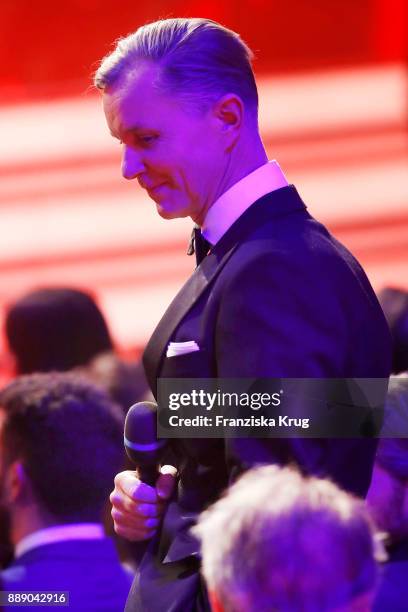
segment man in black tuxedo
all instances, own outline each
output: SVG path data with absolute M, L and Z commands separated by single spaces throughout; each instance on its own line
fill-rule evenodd
M 276 161 L 269 162 L 257 126 L 258 95 L 251 65 L 251 51 L 236 34 L 206 19 L 168 19 L 145 26 L 119 42 L 114 52 L 103 61 L 95 76 L 95 84 L 103 93 L 104 110 L 111 133 L 123 143 L 123 177 L 137 180 L 156 204 L 159 214 L 166 219 L 189 216 L 202 230 L 195 237 L 198 267 L 164 314 L 145 351 L 144 364 L 152 391 L 156 395 L 158 378 L 387 377 L 390 365 L 390 344 L 386 324 L 372 288 L 357 261 L 307 211 L 294 186 L 289 184 Z M 179 440 L 173 446 L 179 468 L 178 493 L 167 505 L 169 475 L 164 476 L 153 490 L 129 472 L 118 474 L 112 500 L 117 532 L 133 540 L 151 540 L 128 601 L 128 609 L 164 612 L 208 609 L 198 573 L 198 547 L 188 530 L 203 507 L 216 499 L 236 474 L 256 463 L 297 463 L 305 472 L 330 477 L 346 489 L 365 496 L 369 483 L 375 447 L 372 440 L 218 440 Z M 210 243 L 210 253 L 202 244 L 202 236 Z

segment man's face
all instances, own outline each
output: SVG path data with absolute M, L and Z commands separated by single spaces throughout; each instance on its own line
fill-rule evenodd
M 122 175 L 128 179 L 136 178 L 154 201 L 160 215 L 167 219 L 189 216 L 199 223 L 204 219 L 205 213 L 220 194 L 220 186 L 226 169 L 227 159 L 221 121 L 216 116 L 212 109 L 202 114 L 186 111 L 175 97 L 157 90 L 153 85 L 158 69 L 154 64 L 144 63 L 127 79 L 122 80 L 103 94 L 104 110 L 111 133 L 122 142 L 123 150 Z

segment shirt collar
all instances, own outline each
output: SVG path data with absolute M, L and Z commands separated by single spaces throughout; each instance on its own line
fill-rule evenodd
M 76 523 L 50 527 L 36 531 L 26 536 L 19 541 L 15 548 L 15 558 L 19 557 L 30 550 L 42 545 L 63 541 L 72 540 L 84 540 L 105 539 L 104 529 L 100 523 Z
M 273 160 L 266 163 L 255 170 L 236 183 L 220 196 L 214 203 L 208 211 L 202 227 L 202 235 L 214 246 L 219 240 L 250 205 L 263 196 L 279 188 L 286 187 L 288 183 L 277 161 Z

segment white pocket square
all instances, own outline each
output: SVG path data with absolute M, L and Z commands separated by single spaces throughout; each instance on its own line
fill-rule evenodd
M 198 345 L 195 341 L 187 341 L 185 342 L 170 342 L 167 348 L 166 357 L 172 357 L 187 354 L 193 352 L 199 351 L 200 349 Z

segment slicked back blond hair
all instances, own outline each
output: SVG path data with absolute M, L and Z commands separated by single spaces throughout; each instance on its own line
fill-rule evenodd
M 248 111 L 256 117 L 258 108 L 258 93 L 251 64 L 253 53 L 238 34 L 209 19 L 197 18 L 176 18 L 157 21 L 143 26 L 128 36 L 119 40 L 113 52 L 104 58 L 94 76 L 94 85 L 102 91 L 113 86 L 119 81 L 129 78 L 141 62 L 152 62 L 160 68 L 154 85 L 164 92 L 176 96 L 190 108 L 204 111 L 221 96 L 227 93 L 234 93 L 242 99 Z

